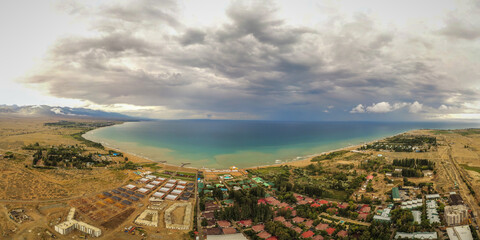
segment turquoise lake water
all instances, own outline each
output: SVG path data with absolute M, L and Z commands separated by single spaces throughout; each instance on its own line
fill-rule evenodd
M 371 141 L 414 129 L 451 129 L 479 127 L 477 123 L 435 122 L 297 122 L 275 121 L 245 121 L 223 120 L 164 120 L 160 121 L 132 122 L 98 129 L 86 133 L 84 137 L 93 141 L 100 142 L 107 146 L 148 158 L 154 161 L 165 161 L 169 164 L 179 165 L 188 162 L 191 167 L 226 168 L 231 166 L 248 167 L 274 164 L 276 161 L 287 162 L 301 159 L 306 156 Z

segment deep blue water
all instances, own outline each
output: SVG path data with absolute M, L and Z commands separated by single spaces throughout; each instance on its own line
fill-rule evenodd
M 272 164 L 278 159 L 284 162 L 294 160 L 302 156 L 319 153 L 355 144 L 359 144 L 414 129 L 448 129 L 478 127 L 479 124 L 450 122 L 299 122 L 265 121 L 202 120 L 164 120 L 166 121 L 134 122 L 98 129 L 85 134 L 86 138 L 104 143 L 109 146 L 125 151 L 141 155 L 157 161 L 165 160 L 169 163 L 178 165 L 184 162 L 190 162 L 191 166 L 200 167 L 224 168 L 234 165 L 240 167 L 245 167 Z

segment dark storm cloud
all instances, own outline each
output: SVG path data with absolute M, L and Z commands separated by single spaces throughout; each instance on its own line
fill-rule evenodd
M 342 114 L 358 104 L 390 101 L 413 102 L 420 98 L 427 103 L 436 104 L 444 102 L 451 94 L 461 91 L 461 87 L 442 84 L 449 81 L 449 76 L 436 73 L 434 64 L 438 59 L 419 59 L 394 56 L 396 37 L 394 32 L 378 29 L 372 19 L 360 13 L 347 22 L 332 18 L 332 25 L 316 28 L 298 27 L 292 26 L 277 16 L 275 7 L 269 7 L 259 3 L 247 5 L 236 2 L 225 11 L 229 21 L 207 28 L 198 29 L 184 26 L 175 16 L 179 15 L 177 6 L 171 1 L 136 1 L 129 4 L 106 5 L 98 9 L 86 9 L 75 6 L 71 12 L 92 19 L 93 36 L 70 36 L 60 40 L 51 48 L 47 69 L 27 78 L 25 82 L 36 84 L 46 84 L 51 94 L 58 97 L 83 99 L 99 104 L 112 104 L 123 103 L 142 106 L 163 106 L 169 109 L 221 113 L 243 113 L 264 118 L 297 118 L 292 113 L 305 117 L 317 118 L 331 104 Z M 462 100 L 472 97 L 476 92 L 462 92 Z

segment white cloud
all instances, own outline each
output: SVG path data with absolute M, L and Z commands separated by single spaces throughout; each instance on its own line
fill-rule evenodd
M 390 112 L 394 110 L 394 107 L 389 104 L 391 103 L 385 102 L 378 102 L 380 103 L 372 104 L 372 106 L 368 106 L 366 109 L 366 112 L 381 113 Z
M 350 113 L 364 113 L 365 111 L 365 109 L 363 105 L 362 104 L 358 104 L 357 106 L 350 111 Z
M 423 107 L 423 104 L 421 104 L 417 101 L 416 101 L 410 105 L 409 108 L 409 112 L 413 113 L 417 113 L 421 111 Z
M 438 108 L 440 111 L 444 111 L 449 110 L 449 107 L 443 104 Z
M 382 102 L 374 103 L 370 106 L 365 107 L 361 104 L 358 105 L 349 112 L 352 113 L 385 113 L 395 111 L 403 108 L 408 107 L 410 113 L 416 113 L 420 112 L 423 108 L 423 104 L 422 104 L 417 101 L 416 101 L 412 103 L 403 102 L 399 102 L 391 104 L 388 102 L 384 101 Z

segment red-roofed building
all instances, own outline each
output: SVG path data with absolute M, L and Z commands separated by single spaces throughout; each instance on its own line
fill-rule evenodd
M 274 221 L 283 222 L 281 223 L 285 222 L 285 218 L 282 216 L 277 216 L 279 217 L 276 217 L 273 219 Z
M 261 238 L 266 239 L 272 236 L 271 235 L 271 234 L 265 231 L 261 232 L 256 235 Z
M 290 207 L 291 206 L 287 203 L 282 202 L 276 205 L 279 207 L 282 208 Z
M 358 221 L 359 220 L 367 221 L 366 220 L 369 214 L 367 213 L 360 213 L 357 217 Z
M 265 226 L 262 224 L 257 224 L 259 225 L 252 226 L 252 230 L 258 233 L 259 232 L 264 231 Z
M 222 220 L 221 221 L 217 221 L 217 223 L 220 227 L 225 228 L 232 226 L 230 225 L 232 224 L 228 221 Z
M 257 204 L 267 204 L 267 201 L 264 199 L 259 199 L 257 202 Z
M 328 204 L 329 202 L 325 200 L 321 200 L 317 202 L 321 205 Z
M 277 200 L 273 197 L 268 197 L 264 199 L 266 200 L 266 201 L 270 203 L 270 202 L 275 201 Z
M 347 237 L 348 233 L 346 232 L 348 231 L 342 230 L 338 232 L 337 235 L 337 236 L 342 237 Z
M 305 222 L 305 226 L 308 226 L 306 227 L 311 228 L 313 224 L 314 221 L 312 220 L 308 220 Z
M 237 233 L 237 230 L 235 228 L 229 227 L 227 228 L 223 228 L 222 230 L 224 235 L 225 234 L 233 234 Z
M 328 228 L 327 227 L 326 232 L 330 235 L 334 234 L 332 233 L 335 232 L 336 229 L 334 228 L 330 228 L 332 227 Z
M 314 208 L 319 207 L 321 206 L 321 205 L 317 203 L 314 203 L 310 206 L 312 207 L 316 207 Z
M 375 177 L 372 175 L 370 175 L 366 177 L 367 180 L 371 180 Z
M 297 217 L 297 211 L 295 210 L 293 210 L 291 214 L 291 216 L 295 217 L 296 215 Z
M 291 228 L 293 226 L 291 222 L 286 221 L 283 223 L 286 227 Z
M 298 233 L 301 233 L 302 231 L 302 229 L 298 227 L 293 227 L 295 228 L 291 229 Z
M 308 201 L 306 202 L 311 203 L 315 200 L 312 198 L 308 197 L 303 200 Z
M 315 228 L 317 230 L 326 230 L 329 226 L 330 225 L 323 223 L 318 224 Z
M 363 205 L 361 209 L 360 208 L 360 212 L 365 213 L 369 213 L 371 211 L 371 207 L 368 205 Z
M 299 200 L 297 203 L 297 205 L 304 205 L 308 203 L 307 201 L 303 200 Z
M 292 210 L 293 212 L 293 207 L 289 206 L 287 206 L 281 209 L 286 210 Z
M 312 238 L 314 240 L 324 240 L 323 236 L 322 235 L 318 235 Z
M 242 220 L 237 222 L 240 226 L 245 227 L 250 227 L 252 224 L 252 220 L 248 220 L 250 219 L 246 220 Z
M 275 236 L 273 236 L 267 239 L 265 240 L 277 240 L 279 239 Z
M 313 232 L 309 230 L 310 231 L 307 231 L 301 234 L 301 237 L 304 238 L 309 238 L 315 235 L 314 232 Z
M 348 207 L 350 205 L 347 203 L 341 203 L 340 205 L 340 202 L 337 206 L 340 208 L 344 209 Z
M 328 208 L 326 211 L 327 213 L 332 214 L 336 214 L 337 212 L 337 208 L 330 207 L 332 208 Z
M 305 221 L 305 218 L 300 217 L 296 217 L 292 219 L 293 223 L 300 223 Z

